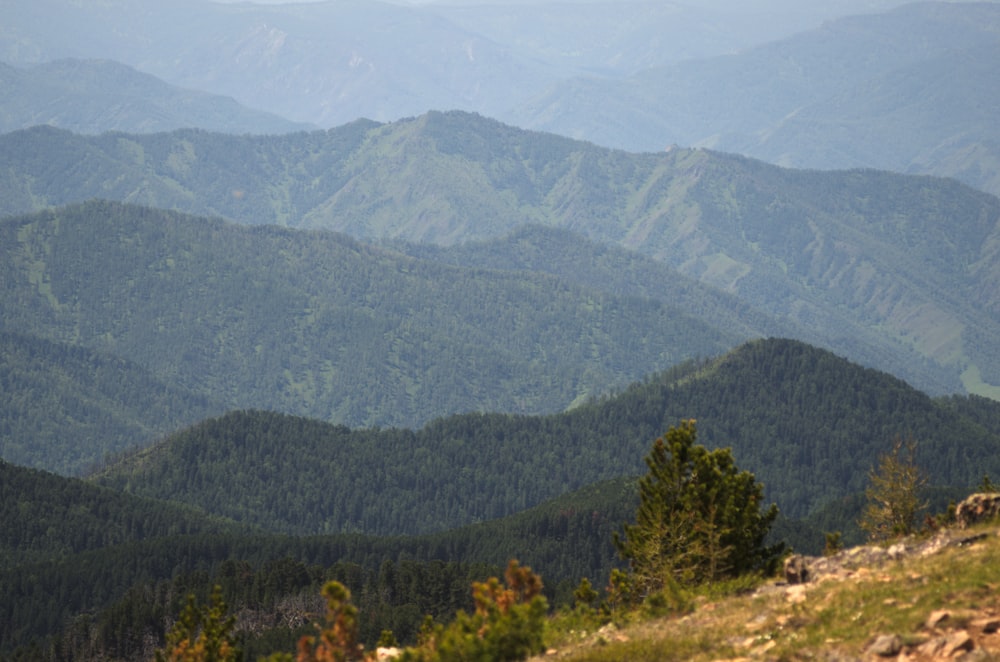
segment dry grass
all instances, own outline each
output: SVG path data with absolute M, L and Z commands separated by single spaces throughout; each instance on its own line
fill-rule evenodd
M 872 641 L 881 634 L 898 635 L 908 660 L 934 659 L 916 650 L 922 644 L 946 632 L 967 629 L 983 659 L 1000 659 L 1000 633 L 985 633 L 970 626 L 988 617 L 1000 617 L 1000 533 L 995 527 L 981 530 L 989 535 L 967 546 L 950 546 L 927 556 L 914 555 L 873 568 L 867 567 L 797 587 L 783 586 L 772 580 L 761 585 L 754 593 L 715 600 L 696 598 L 694 610 L 687 614 L 655 618 L 635 617 L 631 623 L 582 638 L 578 633 L 553 642 L 547 659 L 604 662 L 621 660 L 635 661 L 771 659 L 780 660 L 861 658 Z M 932 611 L 946 609 L 950 615 L 936 630 L 924 626 Z

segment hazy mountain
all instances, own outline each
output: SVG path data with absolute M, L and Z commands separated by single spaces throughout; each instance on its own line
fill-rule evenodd
M 268 223 L 339 230 L 366 239 L 398 238 L 446 245 L 504 236 L 525 223 L 557 226 L 646 254 L 703 283 L 726 290 L 750 306 L 778 318 L 783 326 L 807 331 L 797 336 L 890 371 L 933 393 L 955 392 L 962 386 L 986 395 L 1000 380 L 1000 361 L 993 340 L 1000 335 L 1000 300 L 994 285 L 1000 277 L 1000 201 L 951 181 L 870 171 L 794 171 L 712 151 L 677 149 L 667 153 L 629 154 L 551 135 L 520 130 L 475 115 L 453 112 L 386 124 L 360 121 L 329 131 L 270 137 L 227 136 L 189 130 L 167 134 L 84 137 L 46 127 L 0 135 L 0 212 L 13 213 L 99 196 L 202 214 L 217 214 L 246 223 Z
M 245 105 L 328 127 L 362 118 L 392 120 L 433 110 L 467 109 L 497 116 L 569 76 L 596 69 L 624 74 L 686 58 L 724 53 L 813 26 L 830 17 L 898 5 L 894 0 L 841 0 L 822 4 L 768 0 L 747 8 L 735 3 L 654 3 L 650 1 L 585 3 L 445 3 L 425 5 L 358 0 L 285 4 L 219 3 L 196 0 L 177 0 L 167 3 L 133 0 L 80 3 L 69 0 L 16 0 L 4 11 L 4 30 L 0 34 L 0 60 L 20 65 L 70 57 L 117 60 L 180 86 L 231 96 Z
M 714 355 L 738 342 L 741 336 L 720 331 L 678 307 L 654 300 L 606 294 L 541 274 L 504 272 L 439 264 L 368 246 L 339 234 L 244 226 L 114 203 L 94 202 L 0 221 L 0 306 L 4 311 L 0 329 L 26 333 L 128 359 L 145 367 L 159 380 L 234 408 L 267 408 L 356 425 L 418 425 L 439 415 L 467 411 L 554 412 L 694 356 Z
M 393 4 L 373 1 L 260 4 L 180 0 L 166 4 L 124 0 L 82 4 L 64 0 L 18 1 L 5 14 L 5 29 L 0 35 L 0 60 L 19 65 L 68 58 L 116 60 L 181 87 L 219 94 L 297 121 L 331 127 L 361 118 L 389 121 L 434 110 L 468 109 L 515 124 L 637 151 L 657 151 L 671 144 L 706 147 L 745 154 L 789 166 L 817 168 L 869 167 L 955 177 L 985 191 L 1000 194 L 1000 136 L 993 118 L 1000 103 L 990 66 L 1000 58 L 997 3 L 901 3 L 894 0 L 793 3 L 786 0 L 746 3 L 561 2 Z M 212 113 L 204 113 L 198 127 L 216 129 Z M 46 122 L 46 107 L 25 113 Z M 89 131 L 86 114 L 71 125 Z
M 559 77 L 552 67 L 463 29 L 427 9 L 366 0 L 279 5 L 227 4 L 190 0 L 166 3 L 126 0 L 84 5 L 67 0 L 20 2 L 6 15 L 0 59 L 14 64 L 72 57 L 116 60 L 180 86 L 233 97 L 241 103 L 293 119 L 328 126 L 366 117 L 388 120 L 438 109 L 495 107 L 516 95 L 536 94 Z
M 521 125 L 633 150 L 657 150 L 673 143 L 742 153 L 793 167 L 825 168 L 868 167 L 957 177 L 969 184 L 996 194 L 1000 193 L 1000 129 L 994 119 L 1000 106 L 1000 91 L 988 83 L 1000 54 L 1000 3 L 917 3 L 880 14 L 844 18 L 788 38 L 734 54 L 677 63 L 667 67 L 648 69 L 627 79 L 588 77 L 562 83 L 502 118 Z
M 61 60 L 42 64 L 15 68 L 0 63 L 0 86 L 5 90 L 0 105 L 0 133 L 45 124 L 83 133 L 101 133 L 107 131 L 146 133 L 193 127 L 230 133 L 274 134 L 316 128 L 313 126 L 289 121 L 277 116 L 243 107 L 233 99 L 178 88 L 119 63 L 105 60 Z

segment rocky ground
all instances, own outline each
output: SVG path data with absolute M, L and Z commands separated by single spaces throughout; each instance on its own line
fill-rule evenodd
M 694 609 L 686 615 L 634 621 L 620 626 L 610 625 L 557 646 L 539 659 L 596 660 L 699 660 L 737 662 L 756 660 L 825 660 L 838 662 L 879 660 L 914 661 L 945 660 L 1000 660 L 1000 527 L 980 527 L 971 529 L 944 529 L 932 535 L 913 536 L 884 547 L 871 545 L 848 549 L 827 557 L 797 557 L 790 577 L 768 581 L 751 593 L 717 600 L 698 598 Z

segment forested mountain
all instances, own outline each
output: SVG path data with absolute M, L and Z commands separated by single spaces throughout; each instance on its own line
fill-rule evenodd
M 127 495 L 82 481 L 19 466 L 0 460 L 0 568 L 7 570 L 26 563 L 59 562 L 82 552 L 149 539 L 183 535 L 247 534 L 251 529 L 217 517 L 210 517 L 192 508 Z
M 88 138 L 44 127 L 0 136 L 0 199 L 7 214 L 101 196 L 190 212 L 221 215 L 247 224 L 265 223 L 340 230 L 364 238 L 396 238 L 444 244 L 499 237 L 528 222 L 560 227 L 644 253 L 806 331 L 802 338 L 894 372 L 931 393 L 948 393 L 964 387 L 987 395 L 1000 380 L 1000 358 L 991 339 L 1000 335 L 1000 301 L 997 296 L 1000 201 L 950 181 L 869 171 L 827 172 L 793 171 L 704 150 L 678 150 L 656 154 L 626 154 L 550 135 L 522 131 L 471 114 L 434 113 L 387 125 L 361 121 L 334 130 L 277 137 L 241 137 L 190 131 L 145 136 L 107 135 Z
M 174 87 L 148 74 L 143 74 L 123 64 L 106 60 L 65 59 L 29 66 L 13 67 L 0 62 L 0 86 L 5 91 L 0 106 L 0 133 L 40 125 L 49 125 L 83 133 L 100 133 L 108 131 L 147 133 L 190 127 L 224 132 L 265 134 L 284 133 L 316 127 L 243 107 L 231 98 Z
M 236 412 L 200 423 L 120 462 L 96 477 L 100 483 L 140 495 L 182 501 L 226 517 L 270 529 L 302 534 L 328 532 L 421 533 L 508 515 L 578 487 L 604 479 L 639 474 L 651 441 L 683 418 L 697 418 L 702 442 L 709 446 L 732 446 L 738 465 L 754 472 L 786 515 L 801 518 L 823 503 L 864 489 L 868 471 L 878 453 L 887 451 L 896 436 L 919 439 L 919 459 L 936 485 L 974 486 L 985 471 L 1000 475 L 1000 430 L 982 425 L 988 417 L 966 418 L 958 407 L 937 402 L 887 374 L 860 367 L 824 351 L 791 340 L 753 341 L 716 360 L 671 370 L 614 396 L 556 415 L 528 417 L 503 414 L 471 414 L 437 420 L 418 430 L 356 430 L 286 415 L 254 411 Z
M 1000 194 L 1000 129 L 994 119 L 1000 104 L 998 86 L 988 84 L 1000 55 L 1000 4 L 989 2 L 934 3 L 921 1 L 878 14 L 842 18 L 789 37 L 739 52 L 648 68 L 628 78 L 589 76 L 563 82 L 501 118 L 523 127 L 551 131 L 616 147 L 641 151 L 662 149 L 665 145 L 703 146 L 801 168 L 836 168 L 867 167 L 954 177 L 995 195 Z
M 133 362 L 95 352 L 78 346 L 55 343 L 36 337 L 0 331 L 0 386 L 4 396 L 0 400 L 0 456 L 10 462 L 26 466 L 43 468 L 65 474 L 74 474 L 90 469 L 106 455 L 140 443 L 146 443 L 206 417 L 223 413 L 224 407 L 203 396 L 197 396 L 158 380 L 146 369 Z
M 98 479 L 131 492 L 168 496 L 278 530 L 316 531 L 346 514 L 341 530 L 376 528 L 380 519 L 393 536 L 378 538 L 356 534 L 299 537 L 234 532 L 231 524 L 165 503 L 2 463 L 0 607 L 0 656 L 22 645 L 21 655 L 43 660 L 56 650 L 144 657 L 191 590 L 202 596 L 214 582 L 225 586 L 227 602 L 249 629 L 247 648 L 263 652 L 292 647 L 296 624 L 305 624 L 318 586 L 327 579 L 343 580 L 354 592 L 369 643 L 386 627 L 405 639 L 414 635 L 425 612 L 444 617 L 467 605 L 469 580 L 484 578 L 513 556 L 541 572 L 554 602 L 566 601 L 582 575 L 602 584 L 616 559 L 610 537 L 635 509 L 635 476 L 653 439 L 681 417 L 697 416 L 701 442 L 732 445 L 738 465 L 755 470 L 787 514 L 819 513 L 824 524 L 839 524 L 822 505 L 862 490 L 870 463 L 900 434 L 918 439 L 920 462 L 937 485 L 974 486 L 985 472 L 998 475 L 1000 404 L 979 397 L 932 400 L 893 378 L 792 340 L 753 341 L 716 360 L 694 362 L 567 413 L 543 417 L 475 414 L 440 419 L 419 430 L 354 430 L 281 414 L 247 411 L 205 421 L 113 466 Z M 516 515 L 428 535 L 399 537 L 400 531 L 439 529 L 506 511 Z M 597 476 L 622 477 L 567 493 Z M 526 510 L 554 493 L 559 497 Z
M 266 408 L 356 425 L 419 425 L 436 416 L 471 411 L 552 412 L 695 356 L 718 355 L 741 337 L 715 329 L 679 308 L 654 300 L 606 294 L 541 274 L 503 272 L 439 264 L 368 246 L 339 234 L 238 225 L 115 203 L 95 202 L 0 221 L 0 330 L 23 332 L 125 358 L 143 366 L 158 380 L 230 408 Z M 97 460 L 112 441 L 106 438 L 91 454 Z
M 247 531 L 177 506 L 113 492 L 87 483 L 0 463 L 0 659 L 20 645 L 30 659 L 56 659 L 44 639 L 55 635 L 54 648 L 77 656 L 150 658 L 149 642 L 162 639 L 165 624 L 177 614 L 189 592 L 203 595 L 214 582 L 223 586 L 230 607 L 250 633 L 248 649 L 294 646 L 296 627 L 308 624 L 321 583 L 334 578 L 349 585 L 363 614 L 362 634 L 370 646 L 386 627 L 411 642 L 426 613 L 447 620 L 460 608 L 471 609 L 469 581 L 485 579 L 515 557 L 545 574 L 549 596 L 565 603 L 580 577 L 590 576 L 602 582 L 616 561 L 611 535 L 634 510 L 634 484 L 621 480 L 592 486 L 505 519 L 429 536 L 378 538 L 354 535 L 295 538 Z

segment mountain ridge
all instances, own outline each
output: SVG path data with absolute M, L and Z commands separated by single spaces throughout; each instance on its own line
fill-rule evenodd
M 698 418 L 701 444 L 732 447 L 737 464 L 755 473 L 788 517 L 802 518 L 823 503 L 863 490 L 868 464 L 896 438 L 922 434 L 919 461 L 940 485 L 971 484 L 994 465 L 1000 433 L 983 425 L 987 418 L 970 419 L 887 374 L 858 366 L 827 352 L 793 340 L 753 340 L 713 361 L 685 365 L 560 415 L 470 414 L 438 419 L 417 430 L 358 430 L 267 412 L 234 412 L 185 430 L 100 472 L 99 483 L 151 497 L 179 499 L 237 521 L 299 533 L 344 531 L 418 533 L 504 516 L 588 483 L 639 473 L 650 442 L 683 418 Z M 286 493 L 268 498 L 260 491 L 277 481 L 288 486 Z M 375 495 L 364 488 L 373 476 L 381 487 Z M 332 493 L 321 486 L 331 481 L 339 487 Z
M 0 221 L 4 317 L 0 327 L 127 358 L 170 385 L 230 407 L 275 409 L 355 425 L 415 425 L 444 414 L 471 411 L 556 411 L 604 390 L 691 357 L 722 352 L 740 339 L 665 302 L 606 294 L 547 275 L 483 270 L 421 260 L 334 233 L 238 224 L 111 202 L 92 202 Z
M 231 98 L 178 88 L 123 64 L 108 60 L 61 59 L 27 67 L 13 67 L 0 62 L 0 83 L 5 86 L 7 97 L 0 109 L 0 133 L 45 124 L 85 134 L 97 134 L 110 131 L 152 133 L 190 127 L 233 133 L 273 134 L 316 129 L 313 125 L 298 123 L 267 113 L 246 108 Z
M 574 230 L 595 241 L 618 244 L 667 263 L 684 274 L 737 295 L 746 303 L 808 330 L 812 342 L 841 329 L 841 338 L 829 347 L 853 353 L 852 343 L 883 342 L 868 355 L 896 354 L 899 365 L 937 364 L 938 376 L 905 376 L 937 394 L 965 389 L 986 395 L 1000 393 L 1000 360 L 988 339 L 1000 333 L 1000 300 L 991 284 L 1000 276 L 1000 200 L 948 180 L 865 170 L 827 172 L 787 170 L 742 157 L 703 150 L 678 150 L 656 154 L 628 154 L 556 136 L 520 130 L 475 115 L 437 112 L 389 125 L 360 121 L 330 131 L 257 138 L 184 131 L 151 136 L 111 135 L 88 138 L 48 128 L 0 135 L 0 164 L 7 168 L 0 190 L 7 215 L 99 196 L 205 215 L 218 215 L 249 224 L 274 224 L 338 230 L 363 239 L 400 239 L 449 245 L 501 236 L 528 222 Z

